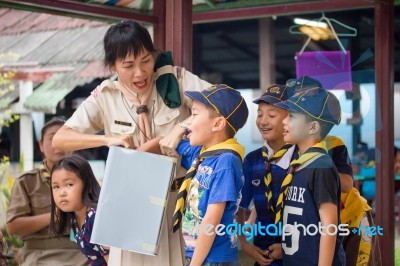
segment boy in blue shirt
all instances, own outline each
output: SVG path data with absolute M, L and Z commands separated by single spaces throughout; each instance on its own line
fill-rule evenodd
M 274 212 L 282 181 L 286 174 L 289 165 L 294 153 L 295 145 L 287 145 L 283 139 L 283 126 L 282 121 L 287 115 L 287 111 L 272 104 L 287 100 L 288 90 L 287 85 L 272 85 L 266 89 L 265 93 L 259 98 L 252 102 L 258 104 L 256 123 L 257 127 L 265 141 L 262 148 L 252 151 L 245 157 L 243 167 L 245 182 L 242 191 L 242 197 L 238 214 L 238 223 L 243 225 L 245 218 L 245 212 L 252 200 L 257 214 L 256 223 L 265 226 L 275 223 L 275 216 Z M 281 258 L 281 241 L 280 236 L 276 236 L 256 234 L 254 236 L 253 245 L 247 242 L 245 236 L 241 233 L 239 236 L 241 246 L 245 253 L 255 260 L 255 266 L 266 265 L 278 266 L 283 265 Z
M 259 98 L 253 101 L 258 105 L 256 124 L 260 132 L 262 137 L 265 141 L 262 148 L 257 149 L 251 152 L 245 157 L 243 168 L 245 180 L 238 215 L 238 223 L 244 224 L 246 210 L 253 200 L 255 208 L 251 213 L 257 216 L 256 223 L 265 226 L 272 224 L 276 224 L 275 217 L 275 208 L 280 191 L 281 185 L 286 175 L 290 162 L 298 156 L 294 145 L 284 145 L 286 144 L 283 138 L 283 126 L 282 122 L 287 115 L 287 110 L 281 109 L 272 104 L 287 100 L 288 97 L 296 92 L 313 88 L 322 87 L 318 81 L 307 76 L 304 76 L 297 79 L 291 79 L 284 85 L 273 85 L 266 89 L 265 93 Z M 254 234 L 254 246 L 246 241 L 247 236 L 239 236 L 242 249 L 249 256 L 255 260 L 255 266 L 264 265 L 282 265 L 282 249 L 280 244 L 281 240 L 280 236 Z M 342 191 L 350 191 L 352 184 L 352 168 L 346 147 L 340 139 L 334 136 L 327 136 L 324 140 L 327 144 L 328 152 L 339 172 Z
M 277 204 L 277 209 L 283 209 L 283 226 L 287 228 L 284 232 L 288 233 L 290 228 L 291 234 L 282 237 L 283 259 L 285 265 L 345 265 L 345 257 L 340 237 L 336 237 L 338 232 L 334 230 L 340 222 L 339 216 L 340 206 L 340 182 L 338 172 L 327 152 L 324 139 L 334 125 L 339 125 L 341 117 L 341 111 L 339 102 L 333 94 L 321 88 L 315 88 L 298 92 L 287 100 L 274 105 L 289 111 L 289 115 L 283 120 L 284 130 L 284 142 L 296 144 L 299 151 L 299 158 L 291 162 L 288 174 L 283 182 L 281 189 L 286 191 L 284 202 Z M 315 233 L 315 226 L 319 228 L 319 222 L 322 230 Z
M 176 150 L 182 157 L 182 165 L 189 170 L 184 179 L 178 194 L 177 204 L 173 219 L 174 232 L 178 230 L 182 223 L 182 233 L 185 240 L 186 264 L 191 266 L 202 265 L 213 265 L 230 266 L 239 265 L 238 260 L 237 240 L 235 234 L 229 233 L 227 226 L 234 223 L 240 199 L 240 194 L 243 184 L 242 162 L 244 155 L 244 148 L 233 138 L 237 131 L 245 125 L 248 115 L 248 109 L 244 100 L 240 93 L 227 85 L 220 84 L 212 86 L 202 92 L 192 91 L 185 92 L 186 95 L 193 99 L 192 114 L 187 121 L 188 141 L 182 141 Z

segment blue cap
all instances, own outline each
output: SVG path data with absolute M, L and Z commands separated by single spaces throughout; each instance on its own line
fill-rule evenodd
M 240 92 L 224 84 L 216 84 L 200 92 L 198 91 L 186 91 L 185 95 L 195 100 L 200 102 L 208 107 L 213 108 L 214 110 L 225 118 L 229 126 L 233 129 L 235 133 L 244 126 L 247 120 L 249 112 L 245 101 Z
M 279 107 L 285 109 L 291 112 L 301 113 L 306 114 L 317 120 L 330 123 L 336 125 L 340 124 L 341 118 L 341 109 L 340 104 L 338 100 L 335 95 L 328 91 L 321 88 L 315 88 L 298 92 L 287 100 L 279 103 L 273 104 Z
M 296 79 L 291 79 L 287 80 L 286 85 L 287 87 L 295 93 L 296 93 L 303 90 L 317 88 L 322 88 L 322 84 L 319 81 L 308 76 L 303 76 Z
M 268 103 L 273 104 L 287 100 L 288 96 L 288 92 L 287 87 L 286 85 L 274 84 L 273 84 L 265 90 L 265 91 L 261 96 L 261 97 L 254 100 L 253 101 L 254 103 L 259 104 L 260 102 L 264 102 Z

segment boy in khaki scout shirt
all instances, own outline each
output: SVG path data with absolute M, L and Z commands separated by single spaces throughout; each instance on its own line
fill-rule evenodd
M 12 190 L 10 203 L 6 215 L 7 229 L 10 234 L 19 235 L 24 241 L 24 246 L 21 251 L 20 256 L 20 265 L 34 266 L 35 265 L 68 265 L 72 266 L 83 265 L 87 263 L 86 259 L 78 250 L 75 243 L 70 241 L 68 231 L 63 238 L 52 238 L 49 230 L 50 218 L 51 196 L 49 181 L 51 168 L 53 167 L 54 162 L 65 155 L 62 151 L 52 148 L 51 142 L 54 135 L 60 127 L 64 124 L 64 120 L 56 118 L 46 123 L 42 130 L 42 136 L 39 142 L 40 148 L 45 158 L 42 165 L 38 168 L 24 173 L 16 179 Z

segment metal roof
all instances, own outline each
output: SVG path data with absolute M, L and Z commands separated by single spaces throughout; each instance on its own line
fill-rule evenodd
M 24 104 L 24 107 L 30 109 L 37 111 L 48 113 L 54 113 L 57 106 L 60 101 L 77 86 L 81 86 L 92 81 L 91 77 L 81 78 L 83 77 L 77 78 L 76 76 L 79 71 L 86 65 L 82 64 L 77 67 L 75 71 L 68 73 L 57 73 L 52 76 L 49 80 L 45 82 L 35 89 L 34 93 L 28 97 Z
M 58 103 L 62 99 L 77 86 L 82 86 L 97 78 L 107 78 L 111 73 L 105 69 L 102 62 L 104 52 L 102 46 L 103 37 L 109 25 L 105 23 L 80 19 L 1 8 L 0 9 L 0 54 L 12 53 L 18 55 L 18 60 L 13 62 L 4 58 L 0 58 L 0 68 L 11 69 L 22 72 L 31 72 L 47 70 L 54 72 L 53 76 L 35 89 L 32 95 L 27 98 L 24 107 L 34 111 L 53 112 Z M 19 96 L 15 92 L 0 96 L 0 108 L 5 108 Z
M 29 32 L 36 32 L 58 30 L 63 30 L 73 28 L 77 28 L 86 26 L 93 27 L 105 25 L 104 23 L 96 21 L 81 19 L 74 18 L 62 16 L 57 16 L 44 13 L 39 13 L 16 10 L 14 9 L 0 8 L 0 25 L 3 25 L 0 29 L 0 35 L 14 35 Z

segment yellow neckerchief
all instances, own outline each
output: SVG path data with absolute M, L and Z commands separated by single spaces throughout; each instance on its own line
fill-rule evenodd
M 344 208 L 340 212 L 340 216 L 342 224 L 347 224 L 350 231 L 354 228 L 359 229 L 362 225 L 368 228 L 374 225 L 368 218 L 370 214 L 369 213 L 372 209 L 368 204 L 366 199 L 361 196 L 359 192 L 356 188 L 352 188 L 350 192 L 346 193 L 341 192 L 341 200 L 343 203 Z M 374 252 L 377 239 L 367 237 L 360 237 L 357 248 L 357 243 L 354 244 L 354 248 L 346 249 L 346 257 L 356 258 L 357 262 L 357 265 L 375 265 L 373 264 L 375 257 Z M 379 261 L 379 255 L 378 258 Z
M 275 214 L 275 224 L 279 223 L 282 217 L 282 213 L 284 205 L 284 198 L 291 183 L 293 176 L 294 171 L 300 166 L 308 162 L 317 156 L 319 156 L 322 154 L 327 154 L 326 144 L 325 141 L 320 141 L 322 142 L 317 143 L 311 147 L 306 151 L 297 159 L 291 162 L 289 168 L 288 173 L 284 179 L 281 186 L 280 191 L 276 205 Z
M 345 208 L 344 207 L 341 211 L 341 221 L 344 223 L 349 224 L 349 227 L 359 227 L 359 225 L 355 223 L 355 224 L 352 223 L 357 222 L 357 217 L 366 212 L 371 210 L 371 208 L 368 204 L 366 199 L 362 197 L 357 189 L 353 188 L 352 188 L 350 192 L 346 193 L 341 193 L 341 200 Z
M 189 188 L 191 182 L 197 171 L 199 164 L 206 158 L 211 157 L 218 156 L 224 153 L 232 153 L 238 156 L 243 162 L 244 154 L 244 147 L 237 142 L 235 138 L 231 138 L 221 143 L 214 145 L 207 149 L 202 148 L 198 157 L 195 159 L 190 168 L 185 175 L 184 180 L 178 192 L 176 206 L 173 217 L 173 231 L 176 232 L 180 227 L 181 222 L 184 215 L 186 202 L 185 203 Z
M 266 191 L 265 193 L 268 203 L 269 208 L 269 213 L 273 215 L 275 215 L 275 209 L 276 209 L 273 203 L 272 196 L 272 191 L 271 187 L 272 179 L 272 175 L 270 169 L 272 162 L 276 161 L 283 157 L 286 153 L 293 145 L 294 144 L 286 144 L 277 152 L 270 158 L 269 159 L 268 151 L 267 142 L 264 142 L 262 149 L 262 154 L 265 164 L 265 171 L 264 182 L 266 187 Z

